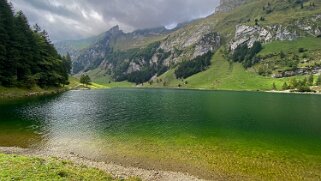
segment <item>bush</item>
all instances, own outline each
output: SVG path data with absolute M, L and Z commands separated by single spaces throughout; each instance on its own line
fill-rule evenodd
M 298 51 L 300 53 L 306 52 L 306 49 L 304 48 L 299 48 Z
M 282 51 L 280 53 L 280 58 L 282 59 L 286 58 L 286 54 Z
M 305 52 L 302 56 L 302 58 L 306 59 L 307 57 L 308 59 L 308 54 L 306 53 Z
M 296 89 L 299 92 L 312 92 L 312 91 L 309 86 L 309 81 L 311 80 L 309 80 L 306 78 L 305 78 L 302 80 L 298 80 L 294 78 L 291 80 L 291 84 L 290 88 L 292 89 Z

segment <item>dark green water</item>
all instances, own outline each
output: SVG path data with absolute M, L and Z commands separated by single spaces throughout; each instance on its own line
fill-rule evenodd
M 108 160 L 146 168 L 153 168 L 188 172 L 206 178 L 212 178 L 216 175 L 238 176 L 263 179 L 273 176 L 277 178 L 321 178 L 321 96 L 313 95 L 274 94 L 245 92 L 205 91 L 175 90 L 112 89 L 110 90 L 84 91 L 72 91 L 56 96 L 9 102 L 1 102 L 0 107 L 0 146 L 16 146 L 75 153 L 99 160 Z

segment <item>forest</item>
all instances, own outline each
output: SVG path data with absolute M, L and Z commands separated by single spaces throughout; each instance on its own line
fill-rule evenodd
M 181 63 L 178 67 L 175 72 L 176 77 L 184 79 L 189 77 L 193 75 L 203 71 L 207 69 L 211 64 L 211 58 L 213 54 L 212 52 L 209 52 L 201 56 L 199 56 L 190 61 L 185 61 Z
M 25 87 L 30 88 L 37 85 L 43 88 L 46 87 L 56 87 L 69 84 L 68 79 L 68 74 L 70 73 L 71 65 L 71 60 L 69 55 L 63 57 L 59 55 L 50 40 L 47 32 L 41 29 L 38 25 L 30 26 L 26 17 L 22 11 L 14 12 L 12 5 L 5 0 L 0 0 L 0 86 L 11 87 Z

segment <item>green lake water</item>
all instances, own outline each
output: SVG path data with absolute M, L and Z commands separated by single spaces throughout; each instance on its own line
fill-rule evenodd
M 42 149 L 76 154 L 100 161 L 111 161 L 121 164 L 144 168 L 186 172 L 207 179 L 224 179 L 303 180 L 321 180 L 321 96 L 315 95 L 276 94 L 248 92 L 141 89 L 112 89 L 108 90 L 82 91 L 70 91 L 60 95 L 0 103 L 0 146 L 14 146 L 38 149 Z

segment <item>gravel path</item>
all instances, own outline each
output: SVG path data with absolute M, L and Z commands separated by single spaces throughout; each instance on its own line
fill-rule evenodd
M 137 176 L 143 180 L 150 181 L 202 181 L 202 179 L 199 179 L 193 176 L 182 173 L 176 172 L 165 171 L 149 170 L 132 167 L 125 167 L 111 162 L 111 163 L 93 161 L 89 159 L 70 153 L 68 154 L 50 151 L 17 148 L 15 147 L 0 147 L 0 153 L 10 154 L 14 154 L 27 156 L 42 157 L 40 158 L 56 157 L 60 159 L 69 160 L 76 164 L 85 165 L 89 167 L 97 168 L 111 174 L 116 177 L 123 178 L 127 178 L 131 176 Z

